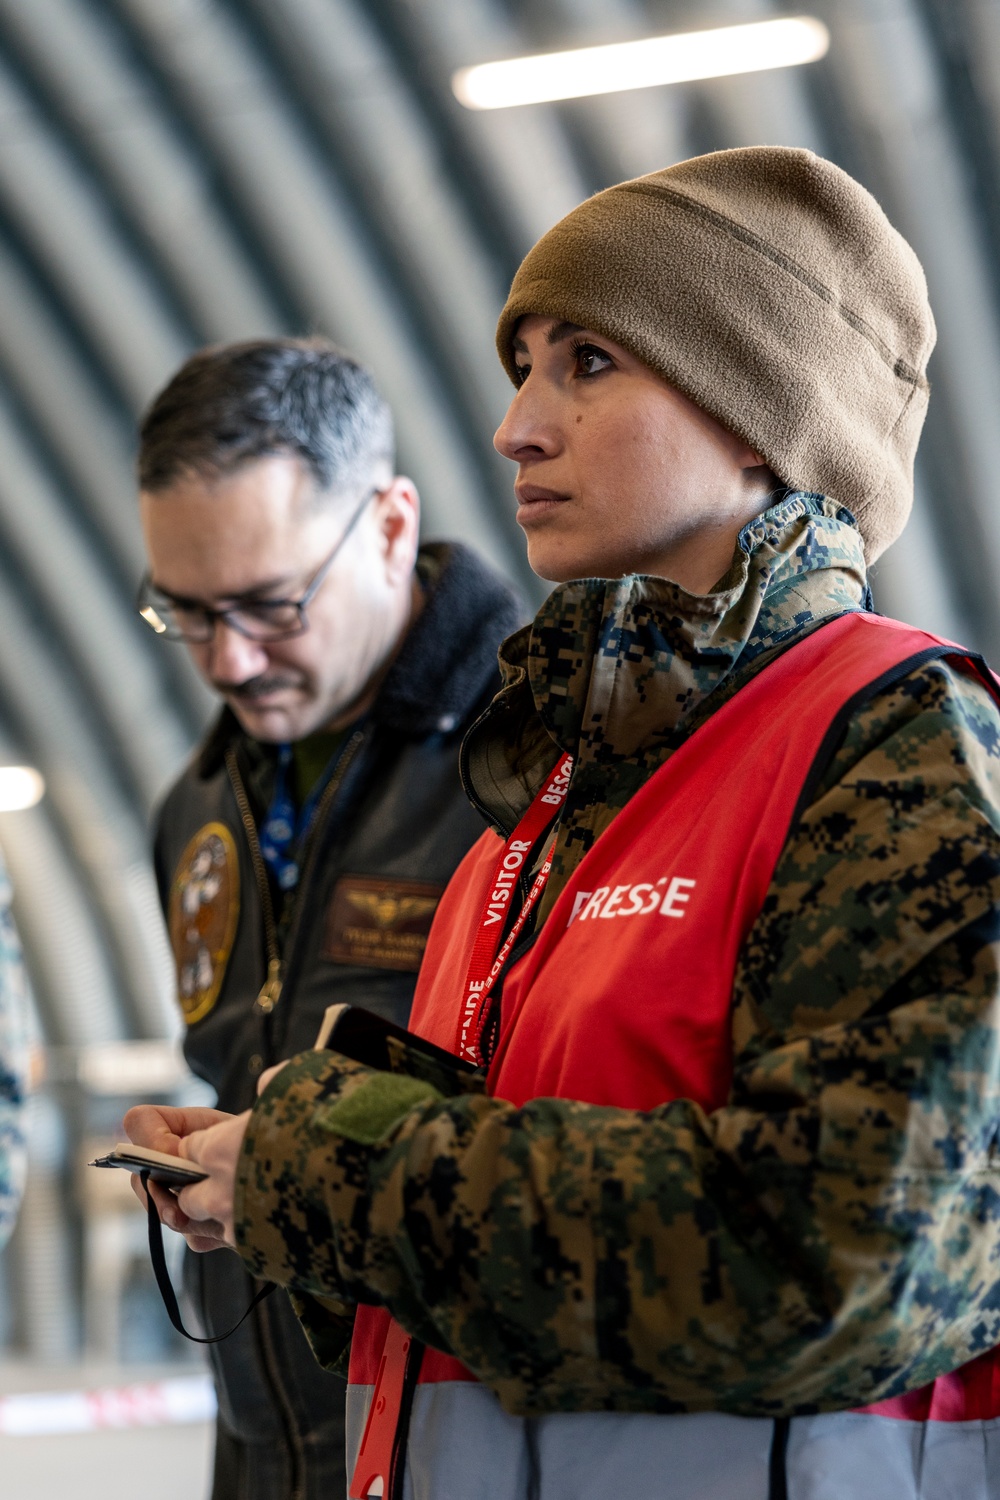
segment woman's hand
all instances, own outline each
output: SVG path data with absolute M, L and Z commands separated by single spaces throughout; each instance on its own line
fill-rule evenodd
M 211 1249 L 223 1244 L 235 1249 L 233 1213 L 236 1167 L 251 1113 L 249 1109 L 238 1116 L 226 1116 L 221 1120 L 182 1138 L 180 1142 L 180 1154 L 209 1174 L 205 1180 L 183 1188 L 177 1195 L 178 1206 L 194 1229 L 185 1233 L 189 1246 L 195 1250 L 209 1248 L 200 1241 L 212 1239 Z
M 233 1245 L 232 1202 L 236 1163 L 250 1112 L 237 1117 L 215 1109 L 143 1105 L 129 1110 L 124 1120 L 125 1132 L 132 1143 L 190 1160 L 212 1174 L 206 1181 L 184 1189 L 184 1194 L 200 1193 L 192 1205 L 161 1185 L 149 1180 L 149 1192 L 163 1224 L 184 1236 L 191 1250 L 201 1253 Z M 144 1206 L 147 1200 L 138 1175 L 132 1175 L 132 1188 Z M 194 1154 L 194 1146 L 208 1154 L 206 1159 Z
M 174 1192 L 150 1180 L 148 1190 L 163 1224 L 184 1236 L 191 1250 L 201 1253 L 227 1246 L 235 1248 L 233 1209 L 236 1166 L 251 1111 L 235 1116 L 216 1109 L 142 1105 L 128 1110 L 123 1124 L 128 1138 L 134 1144 L 181 1157 L 203 1168 L 209 1175 L 205 1181 Z M 259 1079 L 257 1091 L 259 1095 L 286 1064 L 282 1062 L 266 1070 Z M 145 1208 L 147 1199 L 139 1177 L 133 1174 L 132 1188 Z

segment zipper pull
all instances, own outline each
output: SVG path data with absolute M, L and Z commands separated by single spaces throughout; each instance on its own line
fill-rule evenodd
M 271 1013 L 280 999 L 282 988 L 282 966 L 280 958 L 270 958 L 268 966 L 268 976 L 256 999 L 256 1007 L 265 1014 Z

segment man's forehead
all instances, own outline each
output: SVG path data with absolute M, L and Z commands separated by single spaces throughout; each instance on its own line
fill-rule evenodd
M 163 491 L 141 496 L 142 519 L 153 582 L 168 592 L 208 601 L 252 593 L 278 592 L 298 581 L 315 559 L 316 548 L 337 523 L 338 511 L 301 504 L 304 498 L 294 475 L 260 471 L 265 459 L 218 478 L 187 475 Z
M 211 524 L 213 517 L 239 510 L 260 518 L 279 519 L 310 508 L 318 493 L 315 478 L 307 466 L 293 454 L 278 453 L 244 462 L 232 469 L 221 471 L 189 469 L 183 472 L 162 489 L 141 492 L 144 502 L 170 509 L 205 507 L 206 524 Z

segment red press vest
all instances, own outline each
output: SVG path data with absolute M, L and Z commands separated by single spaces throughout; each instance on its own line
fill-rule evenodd
M 678 1097 L 693 1100 L 709 1113 L 727 1102 L 732 1073 L 730 1009 L 737 958 L 763 902 L 811 770 L 843 710 L 926 659 L 948 656 L 998 689 L 962 648 L 878 615 L 849 614 L 828 623 L 786 651 L 716 711 L 637 792 L 584 857 L 560 893 L 537 939 L 503 979 L 500 1037 L 488 1074 L 489 1093 L 517 1105 L 536 1097 L 558 1097 L 632 1109 L 650 1109 Z M 496 833 L 486 832 L 461 863 L 438 908 L 418 984 L 410 1025 L 427 1039 L 457 1052 L 464 980 L 501 845 Z M 880 1414 L 910 1419 L 952 1421 L 1000 1414 L 1000 1359 L 988 1354 L 920 1391 L 872 1408 Z M 360 1307 L 352 1346 L 350 1382 L 377 1388 L 362 1453 L 378 1445 L 377 1407 L 385 1424 L 395 1405 L 390 1368 L 406 1337 L 383 1309 Z M 420 1382 L 475 1379 L 459 1361 L 427 1349 L 420 1370 Z

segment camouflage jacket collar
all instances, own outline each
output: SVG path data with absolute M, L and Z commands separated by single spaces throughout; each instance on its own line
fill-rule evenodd
M 468 791 L 496 825 L 507 830 L 518 820 L 560 749 L 575 755 L 574 788 L 564 814 L 560 841 L 588 845 L 633 793 L 665 760 L 679 737 L 712 711 L 776 650 L 831 615 L 868 606 L 863 545 L 850 513 L 825 496 L 792 492 L 741 531 L 731 567 L 713 592 L 696 596 L 669 580 L 647 576 L 573 581 L 555 588 L 530 625 L 505 641 L 500 658 L 504 686 L 492 709 L 469 734 L 462 761 Z M 578 828 L 583 802 L 592 809 Z

